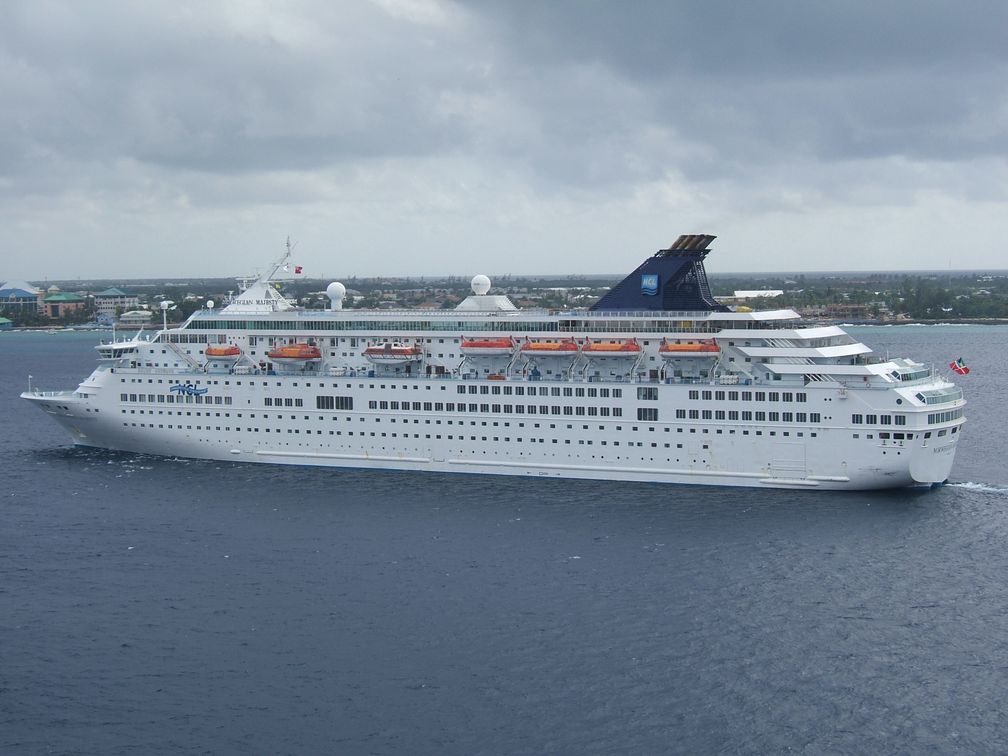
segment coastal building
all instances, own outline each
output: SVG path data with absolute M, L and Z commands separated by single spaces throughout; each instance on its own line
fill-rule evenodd
M 58 319 L 76 311 L 82 310 L 87 305 L 87 300 L 77 294 L 60 292 L 57 288 L 56 293 L 48 293 L 43 302 L 43 312 L 49 319 Z M 51 291 L 57 287 L 51 287 Z
M 96 315 L 106 315 L 114 317 L 119 313 L 123 313 L 129 310 L 136 309 L 139 303 L 139 299 L 136 295 L 127 293 L 117 288 L 113 287 L 95 294 L 94 298 Z
M 118 325 L 121 327 L 142 327 L 150 324 L 154 314 L 148 310 L 131 310 L 121 314 L 118 319 Z
M 823 304 L 803 307 L 798 308 L 798 313 L 803 317 L 814 319 L 837 320 L 864 320 L 871 319 L 873 315 L 869 305 L 858 303 L 827 303 Z
M 735 290 L 733 294 L 735 299 L 771 298 L 780 296 L 784 294 L 784 290 L 768 289 L 764 289 L 762 290 Z
M 0 317 L 0 330 L 8 330 L 12 328 L 13 322 L 9 319 L 5 317 Z
M 13 312 L 27 312 L 34 313 L 42 309 L 42 301 L 44 297 L 44 292 L 26 281 L 12 280 L 0 285 L 0 311 Z

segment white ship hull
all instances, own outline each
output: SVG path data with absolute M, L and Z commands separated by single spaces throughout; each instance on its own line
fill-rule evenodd
M 230 387 L 231 406 L 118 401 L 118 380 L 154 381 L 166 379 L 138 371 L 97 372 L 87 383 L 88 400 L 74 392 L 22 394 L 64 427 L 77 445 L 137 453 L 240 462 L 669 483 L 784 488 L 847 490 L 890 488 L 941 483 L 948 478 L 954 458 L 959 426 L 951 425 L 943 435 L 905 440 L 854 438 L 850 428 L 823 423 L 784 428 L 750 423 L 644 422 L 626 418 L 510 416 L 429 411 L 331 410 L 301 407 L 271 411 L 263 406 L 264 394 L 294 393 L 295 378 L 271 375 L 267 386 Z M 413 388 L 432 389 L 447 398 L 455 388 L 455 381 L 408 379 L 374 389 L 347 391 L 348 381 L 327 379 L 317 391 L 332 391 L 339 385 L 358 407 Z M 666 400 L 658 403 L 659 413 L 688 403 L 686 386 L 661 386 Z M 810 395 L 808 406 L 835 401 L 835 389 Z M 624 400 L 622 410 L 638 403 Z
M 588 311 L 517 311 L 505 297 L 486 296 L 488 281 L 474 278 L 474 294 L 452 311 L 344 311 L 335 299 L 332 311 L 299 311 L 277 293 L 270 276 L 282 267 L 283 259 L 224 309 L 195 312 L 180 328 L 163 330 L 151 338 L 98 346 L 101 364 L 75 391 L 22 394 L 67 429 L 76 444 L 139 453 L 244 462 L 735 486 L 848 490 L 927 485 L 944 482 L 950 474 L 966 405 L 961 391 L 934 369 L 906 359 L 882 359 L 836 326 L 805 326 L 794 311 L 733 312 L 712 300 L 701 264 L 712 236 L 685 236 L 652 257 Z M 319 359 L 274 373 L 265 359 L 281 344 L 313 344 Z M 574 345 L 570 351 L 502 350 L 502 354 L 467 358 L 471 340 Z M 205 349 L 214 344 L 235 344 L 248 359 L 248 365 L 208 369 Z M 667 359 L 669 342 L 712 345 L 704 359 Z M 591 354 L 592 345 L 630 342 L 641 347 L 629 360 Z M 417 354 L 404 361 L 394 350 L 416 344 Z M 338 298 L 344 289 L 335 283 L 328 288 Z

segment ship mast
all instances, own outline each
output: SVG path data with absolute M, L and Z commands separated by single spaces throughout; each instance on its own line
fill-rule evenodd
M 237 279 L 239 285 L 238 294 L 245 292 L 252 284 L 261 283 L 267 284 L 273 280 L 281 269 L 287 270 L 294 246 L 295 246 L 287 236 L 285 252 L 266 269 L 267 273 L 244 276 Z
M 292 254 L 293 246 L 290 238 L 288 235 L 286 242 L 284 254 L 273 263 L 268 270 L 269 272 L 257 279 L 262 282 L 267 283 L 273 280 L 281 269 L 287 270 L 289 266 L 289 261 Z

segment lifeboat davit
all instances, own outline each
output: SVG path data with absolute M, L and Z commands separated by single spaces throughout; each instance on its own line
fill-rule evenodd
M 388 341 L 371 345 L 364 349 L 363 354 L 370 362 L 377 364 L 403 364 L 418 361 L 423 357 L 423 351 L 421 347 L 413 345 L 408 345 L 398 342 Z
M 527 341 L 522 345 L 521 350 L 523 353 L 532 354 L 539 356 L 569 356 L 579 353 L 579 348 L 578 344 L 573 338 L 560 341 Z
M 460 347 L 461 353 L 466 356 L 510 356 L 514 351 L 515 345 L 512 337 L 500 338 L 476 339 L 467 339 L 463 337 Z
M 322 355 L 320 349 L 315 345 L 303 343 L 296 343 L 277 347 L 267 352 L 267 357 L 274 362 L 282 364 L 290 364 L 303 363 L 321 360 Z
M 633 356 L 637 355 L 642 351 L 641 347 L 634 338 L 626 341 L 595 341 L 587 340 L 582 348 L 582 352 L 588 354 L 601 357 L 608 356 Z
M 702 356 L 711 356 L 718 353 L 720 349 L 714 340 L 706 340 L 694 343 L 680 342 L 671 342 L 664 339 L 663 340 L 658 352 L 665 358 L 670 359 L 677 357 Z
M 204 354 L 205 358 L 209 361 L 229 363 L 234 363 L 240 358 L 241 354 L 240 348 L 232 344 L 227 345 L 213 345 L 206 348 Z

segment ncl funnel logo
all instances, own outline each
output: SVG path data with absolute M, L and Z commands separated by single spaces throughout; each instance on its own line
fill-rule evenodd
M 650 296 L 657 295 L 659 286 L 659 276 L 656 274 L 642 274 L 641 279 L 641 290 L 643 294 Z

